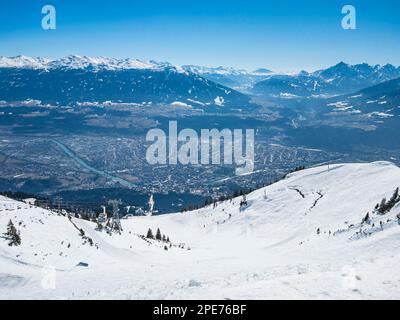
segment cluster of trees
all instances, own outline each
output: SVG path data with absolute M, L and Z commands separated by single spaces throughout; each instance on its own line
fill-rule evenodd
M 230 201 L 235 198 L 242 196 L 243 197 L 256 190 L 274 184 L 287 177 L 288 174 L 307 169 L 305 166 L 298 166 L 286 173 L 280 178 L 276 179 L 269 183 L 262 184 L 258 184 L 255 188 L 243 188 L 235 190 L 232 194 L 228 195 L 223 195 L 217 198 L 212 198 L 210 197 L 205 200 L 204 204 L 196 205 L 190 204 L 182 209 L 181 212 L 191 211 L 203 208 L 211 205 L 215 208 L 219 202 Z
M 11 246 L 17 246 L 21 245 L 21 240 L 20 233 L 15 227 L 11 219 L 10 220 L 7 226 L 7 231 L 8 232 L 4 233 L 5 238 L 9 241 L 8 245 Z
M 243 197 L 240 203 L 240 207 L 244 207 L 248 205 L 247 200 L 245 195 L 243 195 Z
M 35 195 L 28 193 L 22 192 L 18 192 L 7 191 L 3 192 L 0 192 L 0 195 L 13 199 L 19 201 L 30 198 L 34 198 L 40 200 L 46 200 L 45 198 L 41 197 L 36 197 Z
M 256 190 L 266 186 L 267 185 L 258 185 L 257 187 L 253 188 L 239 189 L 234 191 L 232 194 L 219 196 L 218 198 L 207 198 L 204 203 L 204 204 L 197 205 L 193 205 L 191 204 L 185 207 L 180 212 L 184 212 L 196 210 L 211 205 L 215 208 L 219 202 L 230 201 L 235 198 L 240 196 L 244 196 Z
M 79 210 L 79 209 L 74 212 L 69 210 L 66 210 L 71 213 L 76 218 L 84 219 L 85 220 L 95 222 L 97 221 L 96 216 L 97 215 L 93 212 L 87 212 L 83 210 Z
M 397 187 L 389 201 L 388 202 L 386 198 L 383 198 L 381 202 L 376 205 L 375 210 L 379 213 L 377 214 L 383 215 L 390 211 L 396 204 L 400 202 L 399 188 L 398 189 Z
M 93 240 L 90 237 L 86 236 L 85 231 L 81 228 L 80 228 L 72 221 L 71 216 L 68 216 L 68 219 L 72 224 L 79 232 L 79 236 L 85 241 L 84 244 L 87 242 L 88 242 L 90 246 L 93 246 L 94 244 Z M 97 245 L 96 246 L 97 248 Z
M 291 170 L 283 176 L 283 179 L 285 179 L 289 174 L 301 171 L 306 169 L 306 167 L 304 166 L 299 166 L 295 167 L 295 168 Z
M 165 236 L 164 234 L 161 234 L 161 232 L 159 228 L 157 228 L 157 231 L 155 236 L 154 236 L 151 228 L 149 228 L 147 233 L 146 238 L 156 240 L 162 241 L 168 243 L 170 242 L 169 236 Z
M 97 203 L 86 204 L 82 203 L 75 203 L 61 202 L 60 199 L 53 200 L 43 197 L 39 197 L 35 195 L 22 192 L 8 192 L 0 192 L 1 195 L 20 201 L 29 198 L 36 198 L 36 206 L 56 211 L 59 209 L 63 209 L 71 213 L 74 217 L 96 222 L 97 215 L 96 215 L 95 211 L 98 206 Z M 181 212 L 191 211 L 212 205 L 216 207 L 219 202 L 230 201 L 235 198 L 246 195 L 256 190 L 277 182 L 285 178 L 287 174 L 303 170 L 307 167 L 304 166 L 297 166 L 279 179 L 276 179 L 269 183 L 257 185 L 255 188 L 241 188 L 236 190 L 229 195 L 223 195 L 216 198 L 208 197 L 203 204 L 190 204 L 183 208 Z
M 95 221 L 96 215 L 95 210 L 98 206 L 97 204 L 71 203 L 61 202 L 61 200 L 56 198 L 53 200 L 45 197 L 23 192 L 18 192 L 7 191 L 3 192 L 0 192 L 0 195 L 13 199 L 17 201 L 22 201 L 25 199 L 33 198 L 36 199 L 35 206 L 40 207 L 44 209 L 55 211 L 60 211 L 64 210 L 72 214 L 74 217 L 84 219 L 90 221 Z
M 292 173 L 304 170 L 307 168 L 303 165 L 302 166 L 298 166 L 294 168 L 291 172 Z
M 82 238 L 84 240 L 88 242 L 90 246 L 93 246 L 93 241 L 89 236 L 88 238 L 85 234 L 85 232 L 81 227 L 79 230 L 79 234 Z

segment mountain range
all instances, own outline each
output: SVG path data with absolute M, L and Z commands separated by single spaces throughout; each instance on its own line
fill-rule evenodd
M 368 88 L 359 91 L 352 94 L 336 97 L 327 100 L 327 105 L 326 112 L 332 112 L 343 115 L 348 114 L 363 116 L 373 120 L 393 119 L 400 116 L 400 78 L 396 79 L 390 80 Z
M 238 109 L 252 106 L 249 97 L 232 89 L 213 82 L 194 73 L 187 71 L 180 67 L 174 66 L 168 63 L 146 62 L 129 59 L 97 58 L 73 55 L 57 60 L 21 56 L 10 58 L 0 57 L 0 99 L 8 102 L 13 101 L 38 100 L 44 103 L 64 105 L 71 105 L 79 103 L 100 103 L 108 101 L 119 103 L 154 104 L 169 104 L 206 109 Z
M 59 59 L 32 58 L 24 56 L 10 57 L 0 57 L 0 100 L 8 102 L 31 100 L 38 100 L 49 104 L 68 105 L 87 103 L 99 104 L 107 102 L 120 103 L 132 103 L 140 105 L 159 104 L 169 104 L 205 110 L 216 110 L 220 111 L 249 109 L 258 107 L 251 100 L 251 96 L 291 99 L 304 98 L 329 98 L 352 94 L 370 87 L 374 91 L 379 91 L 385 87 L 383 83 L 400 78 L 400 68 L 390 64 L 372 66 L 365 63 L 352 65 L 341 62 L 334 66 L 313 72 L 302 71 L 296 74 L 279 74 L 265 68 L 252 71 L 227 67 L 212 68 L 192 65 L 176 66 L 166 62 L 142 61 L 135 59 L 119 59 L 103 57 L 92 57 L 72 55 Z M 389 84 L 387 89 L 399 90 Z M 398 95 L 393 92 L 392 97 L 397 100 Z
M 341 62 L 336 65 L 326 69 L 316 71 L 311 73 L 304 71 L 294 75 L 284 75 L 274 74 L 256 84 L 253 89 L 254 93 L 259 95 L 291 98 L 302 97 L 327 97 L 352 93 L 371 86 L 400 77 L 400 67 L 395 68 L 392 64 L 387 64 L 383 66 L 379 65 L 372 66 L 365 63 L 352 65 Z
M 201 76 L 214 82 L 240 91 L 248 91 L 258 82 L 264 79 L 269 75 L 273 74 L 273 71 L 264 68 L 260 68 L 256 70 L 252 71 L 248 71 L 243 69 L 237 69 L 230 67 L 218 67 L 214 68 L 199 66 L 187 65 L 182 67 L 188 71 L 194 73 L 201 75 Z

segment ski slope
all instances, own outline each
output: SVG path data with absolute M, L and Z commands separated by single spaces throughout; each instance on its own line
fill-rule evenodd
M 96 231 L 94 223 L 65 216 L 5 198 L 0 197 L 0 232 L 4 232 L 10 218 L 21 233 L 22 245 L 17 247 L 9 247 L 5 238 L 0 238 L 0 298 L 9 299 L 287 299 L 400 299 L 400 227 L 396 217 L 400 212 L 399 204 L 383 216 L 375 213 L 374 208 L 385 196 L 388 200 L 400 183 L 400 169 L 387 161 L 365 164 L 342 164 L 312 168 L 292 174 L 281 181 L 247 195 L 247 206 L 240 208 L 241 197 L 190 212 L 148 217 L 136 217 L 122 220 L 123 233 L 110 235 L 103 231 Z M 149 227 L 155 232 L 158 228 L 171 239 L 171 244 L 143 238 Z M 368 211 L 371 222 L 360 224 Z M 77 266 L 81 262 L 88 263 L 87 267 Z M 83 238 L 79 229 L 84 231 Z

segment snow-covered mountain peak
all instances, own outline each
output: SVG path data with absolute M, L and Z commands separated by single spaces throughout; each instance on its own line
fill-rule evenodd
M 5 68 L 17 68 L 38 69 L 45 68 L 45 67 L 51 60 L 43 58 L 36 58 L 20 55 L 19 56 L 9 57 L 5 57 L 1 56 L 0 59 L 0 67 Z
M 225 67 L 221 66 L 217 67 L 209 67 L 193 65 L 186 65 L 181 67 L 188 72 L 199 75 L 207 79 L 233 89 L 246 92 L 256 83 L 264 79 L 273 74 L 270 70 L 266 69 L 258 69 L 254 71 L 250 71 L 243 69 L 238 69 L 231 67 Z
M 231 67 L 226 67 L 222 66 L 216 67 L 210 67 L 194 65 L 186 65 L 182 67 L 188 71 L 201 75 L 210 75 L 233 76 L 257 76 L 268 75 L 272 74 L 272 71 L 264 68 L 260 68 L 253 71 L 249 71 L 245 69 L 239 69 Z
M 288 75 L 272 74 L 254 85 L 253 92 L 258 94 L 275 97 L 283 96 L 304 97 L 315 97 L 319 96 L 323 97 L 340 95 L 352 93 L 377 84 L 400 77 L 400 67 L 397 68 L 389 64 L 382 66 L 378 65 L 372 66 L 366 63 L 362 63 L 353 65 L 343 62 L 339 63 L 331 67 L 308 73 L 303 71 L 296 74 Z
M 132 69 L 155 70 L 162 70 L 166 68 L 181 73 L 185 71 L 182 68 L 168 63 L 161 63 L 154 61 L 144 61 L 129 58 L 121 59 L 106 57 L 96 57 L 76 55 L 70 55 L 57 59 L 35 58 L 25 56 L 7 57 L 0 57 L 0 68 L 40 69 L 79 69 L 102 70 L 125 70 Z
M 252 74 L 257 75 L 263 75 L 265 76 L 273 74 L 274 72 L 266 68 L 259 68 L 251 72 Z

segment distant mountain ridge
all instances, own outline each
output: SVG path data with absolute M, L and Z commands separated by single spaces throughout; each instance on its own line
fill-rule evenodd
M 280 97 L 288 97 L 292 98 L 301 97 L 324 96 L 331 96 L 347 94 L 391 80 L 396 78 L 400 78 L 400 67 L 396 67 L 390 64 L 372 66 L 365 63 L 352 65 L 341 62 L 334 66 L 326 69 L 316 71 L 311 73 L 303 71 L 295 75 L 283 75 L 275 74 L 268 76 L 268 78 L 257 83 L 253 88 L 253 92 L 260 95 Z
M 254 71 L 250 71 L 243 69 L 237 69 L 230 67 L 221 67 L 215 67 L 217 68 L 192 65 L 186 65 L 181 67 L 187 71 L 201 75 L 205 78 L 225 86 L 227 86 L 237 90 L 242 90 L 246 91 L 252 87 L 258 82 L 264 79 L 270 75 L 274 72 L 265 68 L 260 68 Z
M 302 71 L 296 74 L 279 74 L 264 68 L 251 71 L 229 67 L 208 67 L 192 65 L 176 66 L 167 62 L 145 61 L 130 58 L 124 59 L 71 55 L 60 59 L 33 58 L 25 56 L 7 57 L 0 57 L 0 100 L 9 101 L 20 101 L 32 99 L 50 103 L 62 104 L 114 102 L 145 104 L 161 103 L 206 109 L 228 107 L 224 109 L 244 109 L 256 106 L 250 102 L 250 95 L 290 99 L 316 97 L 326 98 L 350 94 L 400 77 L 400 68 L 390 64 L 372 66 L 365 63 L 351 65 L 341 62 L 334 66 L 313 72 Z
M 107 101 L 119 103 L 156 104 L 172 104 L 181 106 L 208 109 L 216 108 L 226 110 L 253 107 L 249 97 L 234 90 L 211 81 L 199 75 L 165 62 L 147 62 L 131 59 L 121 59 L 72 55 L 55 60 L 22 56 L 8 58 L 0 57 L 0 100 L 9 101 L 22 101 L 31 99 L 53 104 L 71 105 L 81 103 L 101 103 Z
M 143 61 L 136 59 L 132 59 L 128 58 L 124 59 L 120 59 L 107 57 L 94 57 L 75 55 L 71 55 L 58 59 L 50 59 L 38 57 L 37 58 L 20 55 L 21 56 L 9 57 L 0 57 L 0 68 L 12 68 L 35 69 L 43 69 L 47 70 L 56 69 L 81 69 L 104 70 L 127 70 L 131 69 L 148 70 L 161 70 L 167 68 L 171 68 L 181 72 L 186 72 L 181 68 L 165 62 L 147 61 Z
M 377 85 L 361 90 L 355 93 L 333 98 L 328 100 L 327 107 L 328 107 L 327 112 L 332 112 L 343 114 L 364 115 L 372 120 L 379 119 L 396 119 L 400 114 L 400 78 L 386 81 Z

